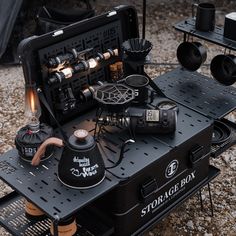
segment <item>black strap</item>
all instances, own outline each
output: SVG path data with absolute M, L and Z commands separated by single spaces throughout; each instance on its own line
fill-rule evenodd
M 67 144 L 68 137 L 67 136 L 65 132 L 60 124 L 55 117 L 45 97 L 42 91 L 39 91 L 38 94 L 40 100 L 50 114 L 53 119 L 58 127 L 59 130 L 62 136 L 64 142 Z
M 145 72 L 143 72 L 146 77 L 147 77 L 149 81 L 149 85 L 151 86 L 153 90 L 155 90 L 156 93 L 162 97 L 166 97 L 166 96 L 161 90 L 154 82 Z

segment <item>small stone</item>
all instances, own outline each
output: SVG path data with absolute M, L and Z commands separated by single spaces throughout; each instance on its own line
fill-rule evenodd
M 236 219 L 236 211 L 234 211 L 231 213 L 234 218 Z
M 211 233 L 205 233 L 204 236 L 213 236 L 213 234 Z
M 197 226 L 199 227 L 197 228 L 199 232 L 201 232 L 203 228 L 201 226 Z
M 190 229 L 194 229 L 194 225 L 192 220 L 189 220 L 187 223 L 187 227 Z
M 205 220 L 209 222 L 211 222 L 212 218 L 211 220 L 211 217 L 206 217 Z

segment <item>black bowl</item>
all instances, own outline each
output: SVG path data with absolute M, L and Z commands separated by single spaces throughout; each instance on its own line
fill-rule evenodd
M 145 58 L 151 50 L 153 45 L 152 44 L 151 42 L 145 39 L 139 38 L 134 38 L 130 39 L 126 40 L 128 41 L 123 42 L 122 47 L 125 54 L 129 57 L 136 60 L 144 60 Z
M 226 55 L 220 54 L 222 55 L 218 55 L 212 59 L 210 67 L 211 71 L 211 72 L 213 76 L 218 82 L 227 86 L 231 85 L 236 82 L 236 57 L 232 55 Z
M 207 57 L 207 53 L 205 48 L 201 43 L 197 42 L 184 42 L 180 44 L 177 50 L 177 57 L 179 62 L 182 66 L 188 70 L 193 71 L 195 71 L 200 68 L 200 67 L 205 61 Z

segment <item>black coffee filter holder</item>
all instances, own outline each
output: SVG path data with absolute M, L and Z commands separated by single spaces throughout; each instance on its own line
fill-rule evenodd
M 114 84 L 110 83 L 112 84 L 105 84 L 101 86 L 97 89 L 95 90 L 94 99 L 97 100 L 100 105 L 101 106 L 106 110 L 114 112 L 118 112 L 121 110 L 123 110 L 128 107 L 128 106 L 132 101 L 135 97 L 135 90 L 123 84 Z
M 216 25 L 214 31 L 209 32 L 205 32 L 197 30 L 196 31 L 195 24 L 195 20 L 194 18 L 190 18 L 177 23 L 174 27 L 175 29 L 184 33 L 184 37 L 186 41 L 186 38 L 187 34 L 191 35 L 210 42 L 224 47 L 232 50 L 236 50 L 236 41 L 234 41 L 224 37 L 224 28 L 217 26 Z
M 145 39 L 139 38 L 133 38 L 131 39 L 126 40 L 128 41 L 123 42 L 122 46 L 122 50 L 123 48 L 125 54 L 134 60 L 144 60 L 150 51 L 151 51 L 152 47 L 152 43 L 149 41 Z

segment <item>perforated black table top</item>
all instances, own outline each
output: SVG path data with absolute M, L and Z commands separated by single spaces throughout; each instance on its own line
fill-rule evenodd
M 220 119 L 235 109 L 236 109 L 236 88 L 229 86 L 224 86 L 215 81 L 215 80 L 208 77 L 200 74 L 197 72 L 190 72 L 180 68 L 177 69 L 162 75 L 154 80 L 155 82 L 165 94 L 165 95 L 173 100 L 209 117 L 216 119 Z
M 0 167 L 0 178 L 1 178 L 24 196 L 33 202 L 44 211 L 48 213 L 49 217 L 54 218 L 57 216 L 62 219 L 72 214 L 113 188 L 120 182 L 116 177 L 123 179 L 132 177 L 157 160 L 170 152 L 172 148 L 185 142 L 193 136 L 210 126 L 213 122 L 205 117 L 180 105 L 179 118 L 177 126 L 177 130 L 173 136 L 165 135 L 159 136 L 139 135 L 136 138 L 136 143 L 128 146 L 125 151 L 124 158 L 121 164 L 114 169 L 108 170 L 112 173 L 107 172 L 105 181 L 101 184 L 94 188 L 87 190 L 80 191 L 71 189 L 64 186 L 57 180 L 57 166 L 61 155 L 62 149 L 56 149 L 52 158 L 43 162 L 36 168 L 18 158 L 17 150 L 13 150 L 1 156 Z M 107 128 L 107 131 L 103 134 L 99 140 L 98 146 L 101 152 L 107 166 L 112 166 L 118 159 L 120 152 L 120 148 L 123 142 L 130 138 L 129 133 L 126 129 L 114 128 Z M 64 126 L 69 136 L 78 128 L 85 128 L 93 135 L 95 124 L 92 120 L 94 117 L 94 111 L 83 116 Z
M 7 183 L 28 199 L 33 202 L 47 214 L 51 219 L 63 219 L 77 211 L 98 197 L 110 190 L 118 184 L 118 180 L 109 173 L 106 173 L 106 179 L 99 185 L 91 189 L 81 191 L 68 188 L 61 184 L 57 178 L 57 169 L 58 161 L 61 155 L 62 150 L 58 149 L 55 152 L 52 158 L 43 162 L 42 164 L 35 168 L 18 157 L 17 151 L 14 149 L 1 156 L 0 167 L 0 177 Z
M 177 23 L 174 27 L 175 29 L 180 31 L 184 33 L 188 33 L 189 34 L 197 37 L 202 39 L 213 43 L 233 50 L 236 50 L 236 41 L 231 40 L 224 37 L 223 32 L 224 34 L 224 30 L 222 27 L 216 26 L 215 27 L 214 31 L 210 32 L 206 32 L 200 31 L 195 29 L 195 18 L 190 18 Z

